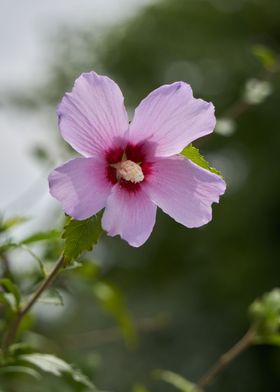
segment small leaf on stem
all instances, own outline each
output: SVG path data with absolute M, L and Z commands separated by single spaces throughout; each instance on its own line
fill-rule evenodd
M 97 215 L 82 221 L 71 219 L 66 223 L 62 237 L 65 239 L 64 252 L 64 258 L 66 265 L 75 259 L 85 251 L 90 251 L 97 242 L 102 233 L 101 220 L 100 214 Z
M 70 375 L 73 380 L 86 386 L 90 391 L 94 392 L 98 392 L 95 386 L 91 383 L 89 379 L 78 370 L 73 368 L 70 364 L 67 363 L 63 360 L 53 355 L 47 354 L 35 353 L 23 355 L 19 358 L 35 366 L 45 372 L 53 374 L 55 376 L 60 377 L 64 374 Z
M 21 244 L 29 244 L 41 241 L 48 240 L 52 240 L 59 239 L 60 237 L 60 231 L 58 230 L 52 229 L 54 230 L 51 230 L 43 232 L 38 232 L 31 235 L 27 237 L 21 241 Z
M 280 345 L 280 288 L 275 288 L 270 292 L 265 294 L 260 298 L 256 299 L 251 305 L 249 309 L 250 314 L 255 332 L 255 337 L 254 342 L 260 344 L 270 344 L 278 346 Z
M 1 280 L 0 278 L 0 286 L 2 286 L 8 293 L 12 294 L 13 297 L 15 301 L 15 305 L 16 309 L 18 309 L 20 304 L 20 292 L 18 288 L 10 279 L 6 278 L 2 278 Z
M 158 379 L 166 382 L 173 386 L 178 390 L 182 392 L 197 392 L 201 391 L 196 387 L 197 386 L 178 374 L 170 371 L 158 369 L 153 372 L 154 377 Z

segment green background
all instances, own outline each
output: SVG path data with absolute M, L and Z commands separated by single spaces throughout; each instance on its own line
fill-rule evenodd
M 204 228 L 189 230 L 158 211 L 156 226 L 151 237 L 143 247 L 134 249 L 118 238 L 103 238 L 92 258 L 100 260 L 102 277 L 123 291 L 128 309 L 140 331 L 138 344 L 125 344 L 114 328 L 113 318 L 99 308 L 92 296 L 93 280 L 89 271 L 84 278 L 75 271 L 57 282 L 71 297 L 71 309 L 65 318 L 56 323 L 36 322 L 33 329 L 51 340 L 52 345 L 43 345 L 47 352 L 53 347 L 57 355 L 79 365 L 100 388 L 117 392 L 132 392 L 134 384 L 142 384 L 152 392 L 173 391 L 173 387 L 154 379 L 150 373 L 156 368 L 169 369 L 195 382 L 218 357 L 244 334 L 249 324 L 247 307 L 255 298 L 279 285 L 280 182 L 279 165 L 279 148 L 280 144 L 279 117 L 280 82 L 279 73 L 267 72 L 251 50 L 256 45 L 265 45 L 277 53 L 280 43 L 280 5 L 278 0 L 211 0 L 171 0 L 158 2 L 141 10 L 138 14 L 97 35 L 90 25 L 81 30 L 67 29 L 57 32 L 48 49 L 52 63 L 47 83 L 22 102 L 34 110 L 39 105 L 50 105 L 54 107 L 79 74 L 92 69 L 112 77 L 121 87 L 126 99 L 127 106 L 131 111 L 145 95 L 162 84 L 184 79 L 192 85 L 195 96 L 214 102 L 218 118 L 223 115 L 231 105 L 240 100 L 247 80 L 251 78 L 269 79 L 274 91 L 262 104 L 251 106 L 235 119 L 236 131 L 228 138 L 215 133 L 194 143 L 215 167 L 222 171 L 229 186 L 219 205 L 214 205 L 213 221 Z M 261 345 L 248 350 L 220 375 L 208 391 L 225 392 L 278 392 L 280 388 L 280 349 Z M 13 391 L 73 391 L 84 390 L 48 376 L 39 384 L 13 380 Z M 59 139 L 54 128 L 54 144 Z

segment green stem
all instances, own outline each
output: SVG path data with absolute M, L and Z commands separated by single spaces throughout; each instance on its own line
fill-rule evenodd
M 64 263 L 64 255 L 62 254 L 56 263 L 53 269 L 47 276 L 41 284 L 33 294 L 25 305 L 20 309 L 18 311 L 13 321 L 3 339 L 2 348 L 3 352 L 6 352 L 9 347 L 14 341 L 16 337 L 18 329 L 22 320 L 45 290 L 48 288 L 57 275 Z

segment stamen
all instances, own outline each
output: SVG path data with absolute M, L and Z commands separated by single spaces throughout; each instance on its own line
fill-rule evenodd
M 125 160 L 115 164 L 111 164 L 111 166 L 115 168 L 116 170 L 117 179 L 119 180 L 122 178 L 127 181 L 129 181 L 133 183 L 138 183 L 144 180 L 144 175 L 143 173 L 140 165 L 130 160 Z

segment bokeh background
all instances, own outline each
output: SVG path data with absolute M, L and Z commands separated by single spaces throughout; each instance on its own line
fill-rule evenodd
M 85 266 L 68 273 L 56 282 L 64 297 L 64 307 L 39 304 L 28 321 L 33 332 L 26 332 L 25 339 L 79 366 L 101 389 L 119 392 L 169 392 L 175 388 L 155 379 L 151 373 L 155 368 L 169 369 L 194 381 L 200 377 L 216 358 L 242 336 L 248 327 L 248 306 L 255 298 L 279 285 L 280 182 L 279 165 L 280 132 L 279 127 L 280 80 L 276 57 L 280 50 L 280 0 L 186 0 L 134 1 L 130 0 L 38 2 L 34 0 L 16 1 L 1 0 L 0 32 L 0 208 L 5 217 L 21 214 L 31 217 L 30 221 L 16 230 L 13 235 L 18 238 L 35 230 L 60 226 L 63 221 L 63 214 L 57 203 L 48 196 L 47 173 L 56 165 L 74 154 L 60 138 L 56 124 L 55 108 L 65 91 L 70 90 L 74 80 L 81 72 L 92 70 L 109 75 L 122 87 L 129 113 L 148 92 L 162 84 L 182 80 L 192 84 L 195 96 L 214 102 L 219 122 L 215 133 L 195 143 L 214 166 L 221 170 L 228 184 L 228 189 L 220 204 L 214 206 L 214 220 L 200 229 L 189 230 L 158 211 L 156 227 L 149 241 L 140 249 L 133 249 L 118 238 L 103 238 L 93 254 L 88 254 Z M 209 387 L 209 391 L 276 392 L 280 391 L 280 349 L 262 346 L 252 348 L 237 360 Z M 2 383 L 11 392 L 80 391 L 84 389 L 47 375 L 40 384 L 19 375 Z M 18 281 L 32 276 L 34 267 L 29 258 L 14 252 L 11 268 Z M 113 306 L 99 306 L 103 287 L 95 276 L 99 276 L 114 289 L 118 298 Z M 55 246 L 37 249 L 50 261 L 57 251 Z M 125 303 L 126 311 L 120 309 L 118 301 Z

